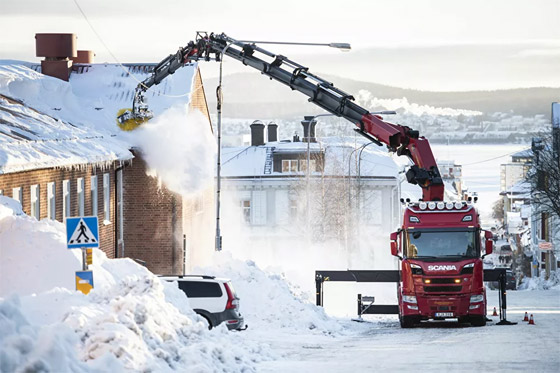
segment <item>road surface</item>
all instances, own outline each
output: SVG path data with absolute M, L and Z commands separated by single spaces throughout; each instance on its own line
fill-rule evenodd
M 461 326 L 450 322 L 441 322 L 411 329 L 401 329 L 396 316 L 375 317 L 371 322 L 363 323 L 358 327 L 350 326 L 351 334 L 343 336 L 307 335 L 271 335 L 261 334 L 258 338 L 267 343 L 281 356 L 278 360 L 262 362 L 257 368 L 259 372 L 358 372 L 362 370 L 387 371 L 513 371 L 560 372 L 560 334 L 558 328 L 560 321 L 560 290 L 542 291 L 508 291 L 508 320 L 519 323 L 511 326 L 499 326 L 494 324 L 500 319 L 492 316 L 493 322 L 484 327 Z M 497 291 L 489 291 L 489 315 L 498 302 Z M 522 321 L 525 311 L 534 314 L 535 326 Z

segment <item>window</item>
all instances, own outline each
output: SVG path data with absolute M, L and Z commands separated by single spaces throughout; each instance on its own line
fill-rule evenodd
M 297 172 L 298 170 L 298 160 L 282 160 L 282 172 Z
M 197 297 L 204 298 L 217 297 L 221 297 L 223 293 L 218 283 L 205 282 L 189 281 L 179 281 L 179 288 L 189 297 Z
M 479 256 L 479 250 L 477 246 L 476 234 L 474 229 L 453 231 L 440 229 L 439 230 L 431 229 L 418 230 L 414 229 L 407 232 L 406 236 L 407 242 L 405 249 L 405 256 L 409 258 L 434 257 L 449 257 L 473 258 Z
M 84 178 L 78 178 L 77 181 L 77 189 L 78 209 L 78 216 L 84 216 L 85 193 L 84 191 L 85 187 Z
M 241 206 L 244 220 L 246 223 L 250 223 L 251 221 L 251 201 L 249 200 L 242 200 L 241 202 Z
M 97 216 L 98 212 L 98 198 L 97 191 L 98 185 L 97 176 L 95 175 L 90 177 L 90 191 L 91 209 L 92 207 L 91 215 L 93 216 Z
M 307 170 L 307 161 L 306 159 L 304 160 L 300 160 L 299 163 L 300 171 L 306 172 Z M 312 159 L 310 159 L 310 163 L 311 167 L 310 171 L 314 173 L 317 169 L 316 168 L 316 160 Z
M 55 182 L 51 182 L 47 183 L 47 218 L 53 220 L 57 219 L 56 218 L 56 214 L 55 193 Z
M 3 196 L 4 195 L 4 191 L 0 189 L 0 196 Z
M 32 185 L 30 189 L 30 198 L 31 206 L 30 215 L 38 220 L 40 219 L 40 194 L 39 185 Z
M 104 222 L 109 224 L 110 220 L 110 175 L 107 173 L 103 175 L 103 190 L 104 218 Z
M 296 199 L 290 199 L 289 204 L 289 210 L 290 218 L 297 218 L 298 204 Z
M 68 180 L 64 180 L 63 183 L 63 218 L 70 217 L 70 205 L 71 201 L 70 196 L 70 181 Z
M 21 204 L 22 204 L 22 188 L 20 187 L 15 187 L 17 188 L 13 188 L 12 193 L 12 198 L 17 201 Z
M 197 213 L 202 213 L 204 208 L 204 196 L 203 194 L 199 194 L 199 195 L 195 197 L 194 205 L 196 214 Z

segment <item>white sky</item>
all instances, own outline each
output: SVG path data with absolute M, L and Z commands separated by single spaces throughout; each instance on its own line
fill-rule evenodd
M 72 32 L 78 35 L 78 48 L 95 50 L 97 62 L 115 62 L 82 15 L 73 1 L 78 2 L 103 41 L 115 56 L 122 62 L 142 61 L 157 62 L 194 38 L 197 30 L 224 32 L 237 39 L 312 42 L 350 42 L 355 52 L 368 47 L 398 47 L 407 46 L 417 48 L 438 45 L 474 44 L 499 45 L 521 43 L 525 46 L 522 54 L 560 57 L 560 0 L 471 0 L 467 1 L 445 0 L 380 0 L 340 1 L 328 0 L 316 1 L 286 0 L 279 2 L 252 0 L 208 0 L 204 1 L 182 0 L 1 0 L 0 29 L 0 59 L 19 59 L 35 61 L 34 34 L 40 32 Z M 323 49 L 269 46 L 269 50 L 293 57 L 308 54 L 331 54 L 340 52 Z M 525 77 L 522 85 L 531 85 Z M 407 61 L 395 61 L 397 65 Z M 406 83 L 393 79 L 398 84 Z M 534 84 L 543 85 L 540 80 Z

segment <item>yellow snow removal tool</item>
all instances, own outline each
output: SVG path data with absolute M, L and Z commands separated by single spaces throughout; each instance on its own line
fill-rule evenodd
M 122 109 L 117 112 L 117 124 L 122 130 L 127 131 L 131 131 L 136 129 L 137 127 L 146 122 L 151 118 L 150 116 L 134 117 L 132 114 L 132 109 Z

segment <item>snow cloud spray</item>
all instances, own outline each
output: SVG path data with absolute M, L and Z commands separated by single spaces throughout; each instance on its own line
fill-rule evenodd
M 149 168 L 151 173 L 159 178 L 168 189 L 183 195 L 191 195 L 209 187 L 213 181 L 216 146 L 215 140 L 211 133 L 207 119 L 198 110 L 190 113 L 187 105 L 176 105 L 156 117 L 133 132 L 134 143 L 140 148 Z

